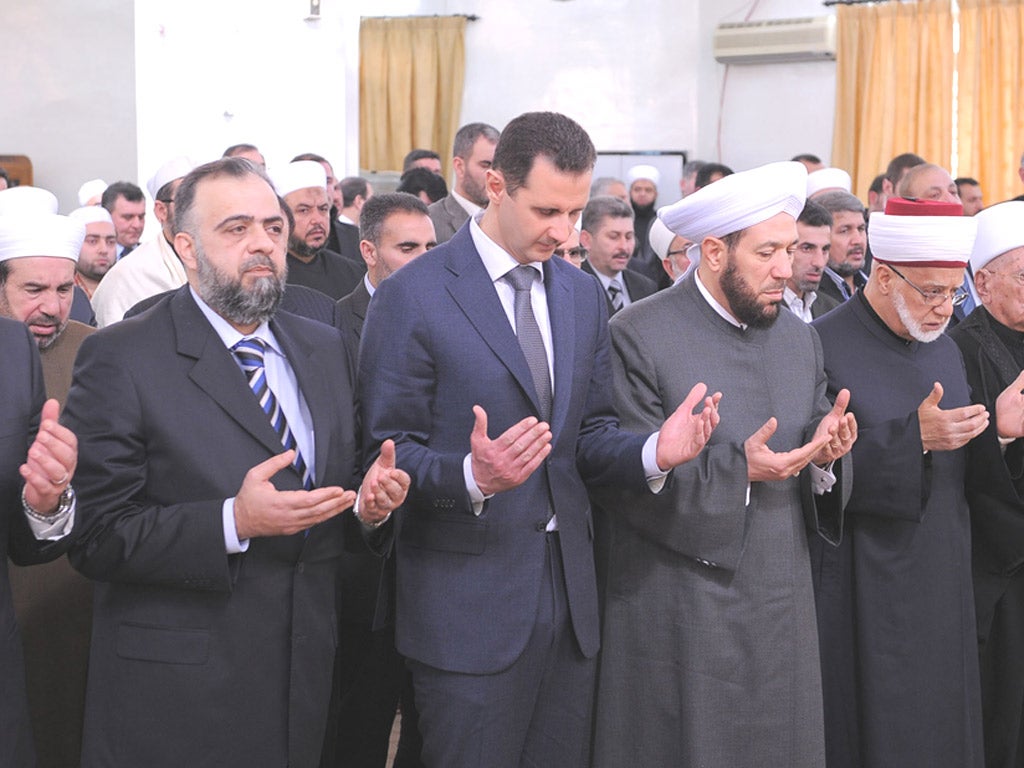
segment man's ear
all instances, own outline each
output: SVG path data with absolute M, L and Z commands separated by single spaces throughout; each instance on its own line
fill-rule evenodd
M 186 232 L 178 232 L 174 237 L 174 249 L 186 268 L 191 271 L 197 271 L 198 267 L 196 257 L 196 252 L 195 243 L 192 235 Z

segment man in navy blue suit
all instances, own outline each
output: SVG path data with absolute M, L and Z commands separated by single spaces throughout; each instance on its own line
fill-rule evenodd
M 361 348 L 359 384 L 368 447 L 393 437 L 397 464 L 413 478 L 407 502 L 392 521 L 397 572 L 396 641 L 413 672 L 425 765 L 458 768 L 585 765 L 588 750 L 594 669 L 599 636 L 592 521 L 585 484 L 660 490 L 674 467 L 698 454 L 717 421 L 717 401 L 699 383 L 659 432 L 649 436 L 621 432 L 612 407 L 606 295 L 595 278 L 550 255 L 567 238 L 586 203 L 596 154 L 587 133 L 571 119 L 554 113 L 529 113 L 514 119 L 503 132 L 485 180 L 489 206 L 450 239 L 383 281 L 369 310 Z

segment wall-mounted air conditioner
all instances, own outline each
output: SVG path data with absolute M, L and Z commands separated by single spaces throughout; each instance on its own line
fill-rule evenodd
M 835 60 L 836 46 L 836 20 L 834 15 L 827 16 L 719 24 L 714 35 L 714 56 L 717 61 L 726 64 L 752 64 L 786 62 Z

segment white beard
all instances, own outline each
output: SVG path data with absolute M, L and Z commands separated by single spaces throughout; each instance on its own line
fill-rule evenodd
M 893 302 L 899 317 L 911 336 L 916 340 L 923 343 L 935 342 L 944 332 L 949 321 L 949 317 L 941 328 L 934 331 L 924 331 L 919 323 L 912 315 L 903 296 L 898 292 L 893 292 Z

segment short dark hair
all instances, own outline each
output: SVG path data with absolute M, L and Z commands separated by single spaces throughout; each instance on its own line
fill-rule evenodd
M 869 191 L 880 195 L 883 191 L 883 183 L 887 178 L 886 174 L 883 173 L 876 176 L 869 187 Z
M 581 228 L 593 234 L 600 226 L 605 218 L 625 218 L 634 219 L 634 212 L 632 206 L 619 198 L 607 195 L 592 197 L 587 203 L 582 214 Z
M 699 189 L 706 186 L 711 183 L 711 176 L 718 174 L 725 176 L 733 175 L 734 171 L 727 166 L 717 163 L 705 163 L 697 172 L 694 184 L 695 188 Z
M 954 182 L 957 186 L 959 192 L 960 185 L 967 185 L 980 187 L 980 182 L 974 178 L 968 177 L 959 177 L 954 180 Z
M 343 207 L 348 207 L 354 204 L 356 198 L 360 196 L 366 198 L 369 190 L 369 186 L 367 180 L 361 177 L 347 177 L 338 182 L 338 186 L 343 198 L 342 203 Z
M 825 208 L 814 201 L 808 200 L 797 219 L 796 223 L 811 227 L 820 227 L 827 226 L 831 228 L 833 224 L 833 218 L 830 212 Z
M 361 239 L 379 245 L 380 236 L 385 222 L 388 217 L 397 212 L 418 213 L 429 217 L 428 209 L 421 199 L 414 195 L 404 192 L 377 194 L 367 200 L 360 212 L 359 226 Z
M 816 155 L 808 153 L 801 153 L 803 154 L 798 154 L 791 158 L 791 161 L 798 162 L 806 162 L 816 164 L 823 164 L 823 161 Z
M 292 163 L 302 161 L 310 161 L 331 164 L 323 156 L 310 152 L 302 153 L 293 157 L 291 161 Z
M 254 176 L 264 180 L 273 191 L 273 184 L 262 170 L 244 158 L 230 157 L 217 160 L 198 166 L 183 178 L 175 194 L 174 233 L 185 232 L 195 236 L 194 208 L 196 193 L 199 184 L 206 180 L 223 177 L 242 179 L 248 176 Z M 287 208 L 278 196 L 283 209 Z
M 863 215 L 865 212 L 865 207 L 862 201 L 852 194 L 841 189 L 837 189 L 823 192 L 815 197 L 813 201 L 833 215 L 838 212 L 855 212 Z
M 587 132 L 577 123 L 565 115 L 551 112 L 532 112 L 522 114 L 508 123 L 501 135 L 496 148 L 492 168 L 502 173 L 507 191 L 511 194 L 524 185 L 537 157 L 543 157 L 552 163 L 559 172 L 575 175 L 591 173 L 596 162 L 596 150 Z
M 10 185 L 10 177 L 6 169 L 0 166 L 0 177 L 8 182 L 8 185 Z
M 453 143 L 453 157 L 458 157 L 466 160 L 471 156 L 473 147 L 480 137 L 485 137 L 489 142 L 495 143 L 499 140 L 500 134 L 498 130 L 491 125 L 479 122 L 475 122 L 460 127 L 456 133 Z
M 244 152 L 259 152 L 259 149 L 255 145 L 247 143 L 241 143 L 232 145 L 225 149 L 222 155 L 223 158 L 233 157 Z
M 706 165 L 706 161 L 696 160 L 692 160 L 685 163 L 682 173 L 683 177 L 687 177 L 698 173 L 702 167 Z
M 4 286 L 6 283 L 10 273 L 10 264 L 8 260 L 3 260 L 5 261 L 0 261 L 0 287 Z
M 436 151 L 425 149 L 413 149 L 403 158 L 403 173 L 411 169 L 416 161 L 424 159 L 435 159 L 440 161 L 440 156 Z
M 895 186 L 907 170 L 921 164 L 925 164 L 927 160 L 916 154 L 908 152 L 895 156 L 889 163 L 886 170 L 885 175 L 892 183 Z
M 101 206 L 112 212 L 118 198 L 123 198 L 130 202 L 141 202 L 145 199 L 141 188 L 131 182 L 125 181 L 118 181 L 109 185 L 103 193 L 101 197 Z
M 425 168 L 419 167 L 414 167 L 403 173 L 396 191 L 417 195 L 421 191 L 425 192 L 432 202 L 437 202 L 448 195 L 447 185 L 442 177 Z

